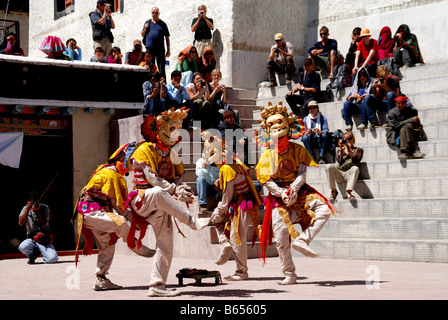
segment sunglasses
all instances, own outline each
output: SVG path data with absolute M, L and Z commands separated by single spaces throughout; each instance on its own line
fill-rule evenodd
M 318 109 L 318 106 L 312 106 L 307 108 L 310 110 L 317 109 Z
M 328 35 L 328 33 L 320 33 L 320 36 Z
M 159 14 L 159 12 L 152 12 L 152 14 Z
M 190 51 L 190 54 L 197 53 L 196 51 Z

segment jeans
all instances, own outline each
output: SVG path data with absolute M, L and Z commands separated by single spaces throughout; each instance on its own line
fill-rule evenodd
M 365 100 L 365 104 L 361 106 L 361 112 L 363 112 L 363 106 L 365 110 L 364 112 L 367 114 L 367 117 L 370 123 L 375 125 L 379 124 L 379 122 L 376 113 L 378 111 L 383 111 L 388 112 L 395 107 L 395 102 L 394 100 L 396 96 L 394 92 L 391 91 L 386 94 L 386 100 L 381 100 L 373 95 L 367 95 L 364 100 Z
M 317 146 L 319 149 L 319 157 L 321 158 L 325 157 L 328 148 L 327 137 L 327 132 L 323 132 L 322 134 L 318 135 L 314 133 L 307 135 L 302 136 L 301 140 L 303 143 L 305 147 L 314 159 L 316 159 L 316 157 L 315 153 L 313 149 Z
M 208 183 L 204 177 L 200 176 L 196 179 L 196 185 L 199 205 L 206 205 L 207 203 L 207 197 L 209 196 L 213 196 L 216 194 L 216 190 L 215 190 L 213 185 L 208 184 Z
M 285 98 L 286 101 L 290 107 L 294 115 L 298 115 L 302 117 L 302 119 L 308 115 L 308 111 L 307 106 L 308 102 L 314 99 L 315 98 L 306 98 L 305 96 L 292 94 L 293 95 L 286 95 Z
M 159 100 L 151 98 L 149 99 L 147 99 L 144 105 L 143 110 L 143 114 L 150 114 L 157 115 L 162 112 L 168 109 L 165 108 L 165 99 L 161 99 Z
M 361 123 L 367 125 L 367 118 L 366 107 L 362 105 L 365 104 L 365 99 L 362 99 L 360 105 L 359 105 L 350 101 L 346 101 L 343 106 L 342 113 L 345 120 L 346 125 L 349 126 L 353 126 L 353 122 L 352 117 L 354 114 L 358 114 L 361 113 Z
M 33 256 L 33 253 L 37 250 L 39 250 L 45 263 L 54 263 L 58 261 L 58 256 L 56 251 L 53 245 L 51 244 L 45 246 L 40 244 L 36 242 L 32 239 L 28 238 L 29 239 L 26 239 L 20 244 L 18 249 L 29 258 Z

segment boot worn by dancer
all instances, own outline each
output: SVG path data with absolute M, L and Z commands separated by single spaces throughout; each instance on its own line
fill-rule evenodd
M 290 275 L 286 276 L 282 281 L 276 282 L 280 285 L 289 285 L 296 284 L 296 282 L 297 276 L 295 275 Z
M 222 265 L 226 263 L 230 258 L 233 251 L 232 245 L 231 245 L 230 241 L 226 240 L 220 247 L 220 255 L 216 261 L 215 260 L 215 264 L 220 265 Z
M 110 290 L 120 289 L 123 287 L 113 283 L 104 275 L 97 275 L 96 284 L 95 282 L 94 289 L 95 291 Z
M 292 245 L 293 248 L 304 255 L 308 257 L 316 258 L 318 255 L 315 251 L 311 249 L 306 241 L 301 239 L 295 239 Z
M 168 289 L 163 285 L 160 285 L 156 286 L 152 286 L 149 288 L 148 295 L 150 297 L 173 297 L 179 295 L 180 293 L 178 290 L 174 289 Z
M 238 281 L 247 280 L 249 277 L 247 273 L 248 272 L 244 272 L 236 271 L 234 275 L 230 275 L 224 278 L 225 280 L 232 281 Z

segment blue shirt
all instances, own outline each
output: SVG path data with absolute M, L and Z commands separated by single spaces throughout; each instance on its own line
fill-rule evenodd
M 317 49 L 323 49 L 323 52 L 318 56 L 325 56 L 325 57 L 329 56 L 330 51 L 333 50 L 337 52 L 337 41 L 333 39 L 328 39 L 327 43 L 325 45 L 321 42 L 323 41 L 316 42 L 313 47 L 311 47 L 308 51 L 308 53 L 311 53 L 312 50 Z
M 166 92 L 167 94 L 169 99 L 178 102 L 180 105 L 183 101 L 184 100 L 190 100 L 190 98 L 186 90 L 183 86 L 180 85 L 181 89 L 182 89 L 182 93 L 175 87 L 170 83 L 171 84 L 166 85 Z
M 66 51 L 63 52 L 63 54 L 71 57 L 73 61 L 76 60 L 81 61 L 82 59 L 82 52 L 81 48 L 79 48 L 75 50 L 72 49 L 72 47 L 68 47 Z
M 164 51 L 164 37 L 170 36 L 170 34 L 167 26 L 166 23 L 161 20 L 160 20 L 156 23 L 155 23 L 151 20 L 149 20 L 144 23 L 149 23 L 149 26 L 148 31 L 144 39 L 144 46 L 147 48 L 152 48 L 163 49 Z

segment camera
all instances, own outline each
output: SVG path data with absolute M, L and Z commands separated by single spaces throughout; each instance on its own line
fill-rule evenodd
M 347 139 L 342 139 L 341 145 L 342 144 L 346 144 L 347 143 Z
M 383 83 L 381 84 L 385 83 L 385 80 L 382 78 L 380 78 L 379 81 L 379 83 Z
M 278 54 L 280 49 L 277 47 L 276 47 L 274 51 L 276 55 L 277 54 Z

